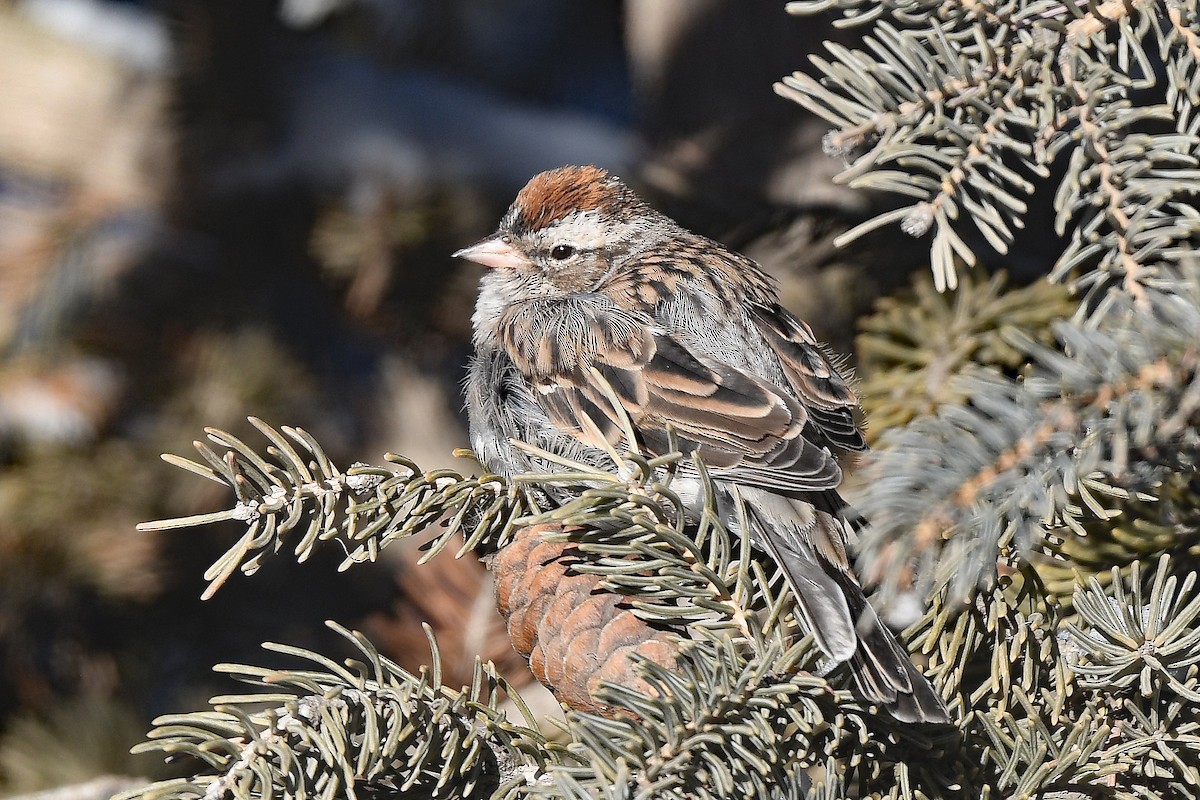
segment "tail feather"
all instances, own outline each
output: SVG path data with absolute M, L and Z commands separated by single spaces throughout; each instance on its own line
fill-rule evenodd
M 879 618 L 846 565 L 832 564 L 818 555 L 810 544 L 808 532 L 797 529 L 792 518 L 780 516 L 772 506 L 779 497 L 771 495 L 764 509 L 747 496 L 755 541 L 765 546 L 784 572 L 797 600 L 798 608 L 821 651 L 835 663 L 849 662 L 856 686 L 865 698 L 884 707 L 900 722 L 948 723 L 950 719 L 947 710 L 929 682 Z M 844 524 L 824 510 L 817 510 L 815 524 L 830 527 Z M 844 536 L 841 530 L 824 530 L 818 536 Z
M 763 524 L 761 542 L 783 570 L 796 598 L 799 609 L 820 650 L 831 659 L 839 663 L 852 660 L 859 646 L 854 620 L 845 599 L 835 580 L 810 555 L 799 552 L 775 534 L 769 525 Z
M 888 707 L 892 716 L 900 722 L 946 723 L 950 721 L 948 711 L 928 680 L 917 668 L 908 654 L 882 622 L 852 578 L 846 576 L 847 580 L 841 582 L 857 622 L 858 648 L 851 662 L 851 669 L 857 686 L 864 697 Z

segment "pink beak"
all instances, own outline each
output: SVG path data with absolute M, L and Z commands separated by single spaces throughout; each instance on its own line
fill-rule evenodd
M 452 257 L 461 257 L 490 268 L 507 269 L 521 269 L 530 265 L 530 261 L 500 235 L 495 235 L 454 253 Z

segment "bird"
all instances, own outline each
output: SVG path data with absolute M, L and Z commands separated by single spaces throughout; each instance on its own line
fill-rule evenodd
M 751 540 L 773 558 L 785 575 L 806 628 L 830 664 L 847 663 L 860 694 L 901 722 L 943 724 L 950 721 L 943 702 L 869 604 L 852 568 L 847 541 L 853 532 L 838 488 L 843 478 L 839 455 L 868 449 L 856 413 L 858 401 L 850 382 L 807 325 L 780 305 L 776 283 L 752 260 L 683 227 L 644 201 L 622 179 L 596 166 L 567 166 L 536 174 L 517 195 L 493 234 L 453 255 L 485 266 L 472 322 L 474 351 L 464 383 L 471 445 L 485 468 L 503 476 L 562 468 L 513 442 L 523 442 L 563 459 L 611 470 L 618 445 L 653 456 L 678 450 L 703 460 L 728 528 L 739 533 L 744 519 Z M 690 505 L 704 502 L 698 468 L 682 461 L 672 486 Z

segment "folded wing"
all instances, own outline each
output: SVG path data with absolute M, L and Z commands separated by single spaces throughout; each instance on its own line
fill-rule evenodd
M 632 425 L 639 446 L 653 455 L 667 452 L 673 430 L 676 446 L 687 452 L 697 451 L 716 476 L 790 496 L 838 486 L 841 470 L 831 453 L 804 434 L 812 429 L 808 410 L 791 392 L 725 363 L 695 354 L 647 316 L 620 309 L 605 295 L 593 294 L 531 301 L 512 306 L 501 322 L 500 339 L 511 358 L 531 383 L 546 412 L 555 423 L 594 447 L 618 444 L 624 437 L 623 415 Z
M 855 418 L 858 399 L 846 381 L 831 364 L 808 326 L 780 306 L 754 305 L 752 316 L 755 326 L 778 356 L 788 380 L 808 411 L 811 424 L 815 426 L 823 437 L 834 447 L 854 451 L 866 450 L 867 446 Z

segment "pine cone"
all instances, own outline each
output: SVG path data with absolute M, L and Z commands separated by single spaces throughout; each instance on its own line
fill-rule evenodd
M 531 671 L 566 707 L 609 715 L 615 709 L 600 702 L 596 694 L 602 680 L 648 694 L 654 691 L 637 673 L 630 655 L 634 653 L 668 668 L 674 666 L 680 635 L 652 627 L 632 613 L 624 597 L 602 589 L 599 576 L 580 573 L 571 568 L 582 560 L 576 545 L 543 541 L 541 534 L 560 526 L 546 525 L 524 528 L 492 559 L 499 608 L 515 650 L 529 658 Z

